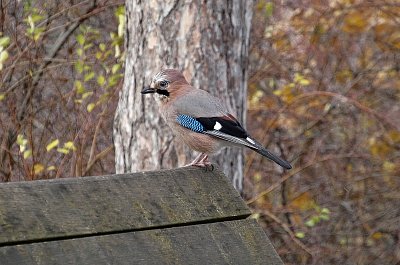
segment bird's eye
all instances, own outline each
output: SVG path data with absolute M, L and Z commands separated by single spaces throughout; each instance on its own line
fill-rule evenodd
M 159 85 L 161 88 L 165 88 L 168 84 L 168 82 L 166 81 L 160 81 Z

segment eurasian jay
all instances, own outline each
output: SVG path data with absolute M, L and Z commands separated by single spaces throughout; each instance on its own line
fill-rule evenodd
M 193 166 L 206 167 L 212 164 L 208 160 L 208 155 L 215 153 L 221 148 L 227 146 L 245 146 L 268 158 L 286 169 L 292 169 L 291 165 L 286 161 L 273 154 L 267 150 L 258 142 L 250 136 L 234 116 L 231 115 L 218 99 L 204 90 L 194 88 L 188 83 L 183 75 L 180 71 L 173 69 L 165 69 L 156 74 L 152 79 L 151 85 L 142 89 L 141 94 L 154 93 L 158 95 L 157 100 L 161 114 L 176 136 L 191 148 L 201 153 L 194 161 L 188 164 Z

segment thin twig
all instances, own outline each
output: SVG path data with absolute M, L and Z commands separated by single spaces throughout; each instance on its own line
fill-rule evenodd
M 89 157 L 88 162 L 86 167 L 85 172 L 87 172 L 91 166 L 89 165 L 91 165 L 94 158 L 95 149 L 97 140 L 97 136 L 99 132 L 101 124 L 103 119 L 103 115 L 100 115 L 100 117 L 96 126 L 94 134 L 92 141 Z M 104 109 L 103 112 L 105 111 Z
M 21 121 L 23 117 L 25 112 L 34 90 L 40 79 L 45 68 L 51 63 L 51 59 L 55 57 L 58 52 L 69 37 L 81 23 L 81 21 L 77 21 L 68 28 L 64 33 L 60 34 L 58 38 L 52 48 L 49 52 L 45 57 L 44 59 L 45 59 L 33 78 L 31 86 L 29 88 L 21 106 L 20 110 L 18 111 L 17 120 Z
M 291 170 L 286 174 L 277 182 L 273 184 L 267 189 L 250 199 L 245 202 L 249 205 L 266 195 L 277 188 L 284 182 L 298 173 L 310 167 L 323 162 L 330 160 L 336 159 L 353 158 L 362 158 L 365 156 L 359 155 L 346 154 L 344 155 L 328 155 L 317 160 L 313 160 L 301 167 L 295 168 Z
M 265 209 L 261 212 L 267 216 L 282 227 L 288 234 L 294 243 L 296 244 L 303 250 L 312 257 L 313 257 L 312 251 L 298 239 L 288 226 L 288 225 L 283 222 L 276 216 L 267 210 L 266 211 Z
M 114 146 L 113 144 L 112 144 L 95 156 L 88 164 L 85 170 L 82 175 L 83 176 L 85 176 L 88 172 L 93 166 L 95 163 L 106 155 L 111 151 L 113 150 Z

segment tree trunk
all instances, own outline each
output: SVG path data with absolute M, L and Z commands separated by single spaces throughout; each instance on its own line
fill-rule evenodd
M 150 82 L 152 75 L 164 68 L 176 68 L 182 70 L 188 81 L 195 87 L 206 90 L 220 98 L 241 123 L 245 124 L 247 80 L 247 61 L 253 1 L 219 1 L 215 0 L 201 1 L 197 0 L 187 1 L 126 1 L 127 26 L 126 43 L 126 59 L 125 82 L 120 97 L 114 123 L 114 137 L 117 173 L 164 168 L 171 168 L 181 166 L 191 161 L 195 154 L 174 137 L 162 119 L 153 98 L 140 95 L 141 88 Z M 244 157 L 241 149 L 230 148 L 223 150 L 212 159 L 232 181 L 236 189 L 242 190 Z

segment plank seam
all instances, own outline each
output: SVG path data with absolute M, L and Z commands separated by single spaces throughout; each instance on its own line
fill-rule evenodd
M 243 220 L 250 216 L 250 213 L 242 214 L 241 215 L 224 217 L 220 218 L 210 219 L 195 221 L 184 223 L 169 224 L 156 226 L 138 228 L 134 229 L 127 229 L 110 231 L 90 233 L 86 234 L 80 234 L 64 236 L 60 236 L 44 238 L 23 240 L 19 240 L 10 242 L 0 242 L 0 248 L 2 247 L 18 245 L 24 245 L 38 243 L 76 239 L 91 237 L 110 235 L 120 234 L 134 232 L 148 231 L 149 230 L 164 229 L 189 226 L 205 224 L 209 224 L 228 221 Z

